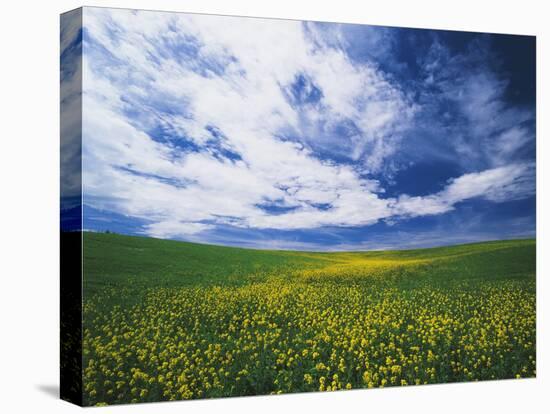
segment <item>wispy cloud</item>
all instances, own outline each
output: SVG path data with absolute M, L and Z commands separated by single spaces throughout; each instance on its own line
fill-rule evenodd
M 535 115 L 534 106 L 523 105 L 514 103 L 508 98 L 510 84 L 507 74 L 499 70 L 499 56 L 495 56 L 490 47 L 490 39 L 485 35 L 479 35 L 465 46 L 465 50 L 459 53 L 454 53 L 436 38 L 421 64 L 421 71 L 424 81 L 423 90 L 425 106 L 431 108 L 427 121 L 438 131 L 448 134 L 448 145 L 444 150 L 453 149 L 465 165 L 476 167 L 499 167 L 519 160 L 525 161 L 534 158 L 535 133 L 534 126 Z M 534 78 L 529 81 L 534 84 Z
M 81 103 L 82 74 L 81 70 L 82 44 L 81 30 L 82 24 L 82 15 L 80 11 L 76 10 L 64 14 L 61 19 L 60 35 L 61 55 L 60 69 L 61 87 L 60 91 L 61 141 L 60 161 L 61 165 L 61 197 L 62 209 L 74 207 L 74 198 L 80 196 L 81 192 L 81 122 L 82 118 Z
M 374 60 L 382 55 L 372 54 L 360 61 L 351 56 L 345 29 L 337 25 L 323 25 L 285 21 L 84 8 L 83 177 L 85 203 L 97 209 L 116 212 L 148 223 L 135 230 L 157 237 L 173 237 L 209 241 L 219 226 L 249 229 L 272 229 L 285 230 L 367 226 L 383 221 L 446 213 L 465 200 L 480 198 L 496 202 L 530 197 L 534 192 L 533 161 L 528 158 L 506 165 L 511 155 L 533 140 L 529 125 L 522 123 L 532 118 L 531 112 L 506 107 L 503 96 L 504 83 L 483 73 L 458 82 L 445 67 L 454 65 L 443 46 L 422 62 L 426 86 L 435 102 L 454 101 L 468 125 L 468 140 L 454 135 L 451 145 L 466 156 L 476 151 L 472 142 L 487 134 L 500 146 L 491 152 L 485 144 L 486 159 L 464 171 L 462 176 L 451 177 L 443 190 L 427 196 L 402 193 L 395 196 L 386 195 L 384 172 L 397 156 L 403 158 L 403 142 L 421 126 L 424 113 L 434 110 Z
M 534 164 L 514 164 L 512 165 L 485 170 L 481 172 L 469 173 L 450 180 L 449 184 L 439 193 L 423 197 L 413 197 L 405 195 L 399 197 L 393 207 L 395 214 L 407 216 L 419 216 L 445 213 L 453 209 L 456 204 L 474 198 L 481 198 L 495 202 L 510 201 L 525 198 L 535 194 L 535 173 Z

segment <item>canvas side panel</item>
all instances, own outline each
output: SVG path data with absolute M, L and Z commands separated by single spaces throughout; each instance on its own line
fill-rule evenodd
M 61 196 L 60 203 L 60 345 L 60 395 L 62 399 L 82 406 L 82 224 L 82 170 L 81 166 L 82 156 L 82 9 L 77 9 L 61 15 L 60 24 L 60 189 Z

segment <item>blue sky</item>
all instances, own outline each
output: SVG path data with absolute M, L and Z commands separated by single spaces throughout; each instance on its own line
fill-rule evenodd
M 535 41 L 533 37 L 378 27 L 371 26 L 84 8 L 83 50 L 82 179 L 85 229 L 248 247 L 317 250 L 355 250 L 420 247 L 508 238 L 535 237 Z

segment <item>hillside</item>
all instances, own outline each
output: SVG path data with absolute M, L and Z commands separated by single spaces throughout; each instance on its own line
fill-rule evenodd
M 276 278 L 300 277 L 351 278 L 356 281 L 381 272 L 395 276 L 395 270 L 399 268 L 400 274 L 413 272 L 416 277 L 420 273 L 434 281 L 453 279 L 476 278 L 502 279 L 529 276 L 534 276 L 536 243 L 534 239 L 497 241 L 424 249 L 364 252 L 314 252 L 248 249 L 191 243 L 178 241 L 100 233 L 84 233 L 84 254 L 85 288 L 89 290 L 102 285 L 137 284 L 148 286 L 182 286 L 200 284 L 238 284 Z

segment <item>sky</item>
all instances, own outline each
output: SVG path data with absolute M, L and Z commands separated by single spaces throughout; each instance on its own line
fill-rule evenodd
M 235 17 L 97 8 L 84 8 L 82 30 L 76 24 L 62 23 L 62 84 L 72 84 L 78 72 L 82 77 L 81 145 L 83 229 L 93 231 L 110 231 L 135 235 L 256 248 L 339 251 L 425 247 L 499 239 L 535 237 L 535 37 Z M 83 59 L 74 56 L 80 46 Z

